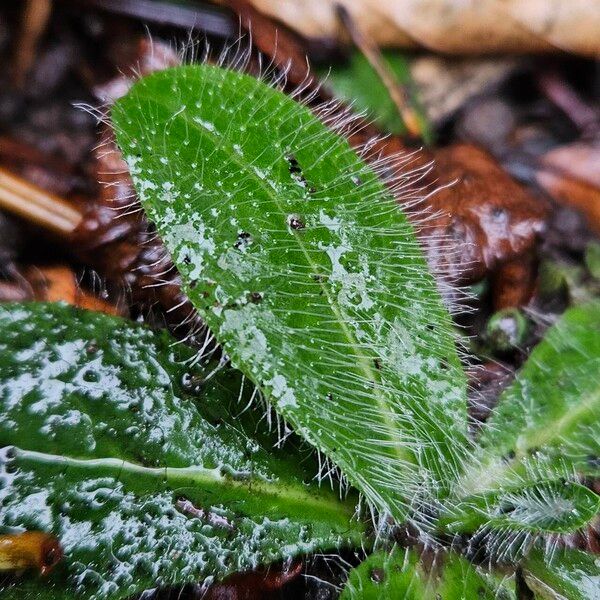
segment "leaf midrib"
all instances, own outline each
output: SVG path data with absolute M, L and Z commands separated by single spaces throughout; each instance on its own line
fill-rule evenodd
M 149 467 L 113 457 L 105 457 L 84 459 L 23 449 L 18 447 L 12 447 L 14 458 L 35 463 L 77 468 L 93 471 L 99 469 L 114 469 L 120 474 L 142 475 L 154 479 L 175 481 L 183 480 L 197 483 L 199 491 L 203 485 L 216 485 L 241 490 L 254 496 L 261 494 L 278 498 L 287 504 L 294 504 L 307 511 L 313 511 L 324 516 L 333 515 L 336 521 L 342 522 L 344 511 L 348 515 L 348 528 L 351 529 L 350 520 L 354 513 L 352 508 L 336 500 L 317 494 L 308 492 L 300 486 L 287 482 L 283 484 L 258 477 L 254 474 L 238 479 L 228 475 L 219 468 L 209 469 L 196 465 L 185 467 Z
M 555 426 L 537 429 L 532 437 L 528 435 L 522 437 L 527 441 L 525 451 L 517 452 L 514 458 L 508 462 L 494 456 L 479 465 L 477 471 L 466 472 L 465 479 L 472 483 L 461 489 L 461 498 L 468 496 L 497 489 L 505 480 L 507 473 L 517 473 L 523 465 L 523 461 L 528 455 L 526 451 L 532 448 L 543 448 L 563 436 L 565 432 L 587 412 L 593 410 L 596 404 L 600 407 L 600 387 L 585 396 L 585 400 L 573 409 L 572 405 L 565 406 L 562 417 L 558 420 Z M 491 452 L 495 454 L 498 448 L 492 448 Z
M 564 413 L 555 423 L 555 425 L 550 427 L 539 428 L 530 435 L 522 436 L 527 443 L 527 448 L 542 447 L 562 436 L 566 432 L 588 412 L 592 413 L 594 410 L 594 405 L 598 405 L 597 408 L 600 407 L 600 386 L 584 396 L 584 400 L 575 407 L 571 406 L 565 406 Z

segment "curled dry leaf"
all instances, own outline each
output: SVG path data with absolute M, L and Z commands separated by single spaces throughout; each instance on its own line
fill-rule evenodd
M 404 158 L 398 156 L 398 169 L 414 169 L 400 193 L 406 199 L 416 198 L 415 215 L 420 222 L 426 216 L 426 220 L 421 226 L 420 236 L 432 269 L 446 281 L 461 284 L 473 283 L 492 272 L 494 281 L 497 308 L 522 304 L 529 300 L 534 286 L 535 264 L 531 254 L 540 233 L 544 230 L 548 209 L 547 205 L 510 177 L 493 157 L 474 145 L 457 144 L 431 152 L 419 151 L 407 163 L 406 150 L 400 138 L 392 137 L 373 144 L 370 155 L 371 159 L 404 151 Z M 355 146 L 364 141 L 364 135 L 355 135 L 352 141 Z M 516 268 L 515 260 L 521 264 Z
M 476 2 L 465 2 L 461 0 L 391 0 L 384 2 L 380 0 L 251 0 L 257 8 L 286 24 L 307 37 L 333 38 L 346 41 L 336 14 L 336 6 L 342 4 L 378 44 L 411 48 L 424 48 L 444 53 L 469 54 L 480 54 L 500 52 L 544 52 L 561 50 L 592 57 L 600 56 L 600 5 L 594 0 L 572 0 L 565 2 L 542 0 L 480 0 Z
M 465 255 L 457 262 L 448 266 L 457 280 L 477 279 L 489 271 L 495 270 L 509 260 L 527 253 L 533 248 L 537 237 L 543 230 L 547 210 L 545 206 L 527 190 L 512 179 L 490 155 L 474 146 L 465 144 L 458 144 L 435 152 L 436 168 L 440 183 L 456 182 L 433 195 L 429 201 L 432 210 L 437 212 L 437 217 L 433 219 L 429 237 L 452 240 Z M 436 260 L 445 260 L 445 256 L 438 256 Z M 436 257 L 431 256 L 431 260 L 435 263 Z
M 537 257 L 533 251 L 529 250 L 524 252 L 515 258 L 507 261 L 499 267 L 493 275 L 492 280 L 494 292 L 494 309 L 499 310 L 512 307 L 525 306 L 533 297 L 536 288 L 537 262 Z
M 550 170 L 541 170 L 536 175 L 536 179 L 539 185 L 548 192 L 553 199 L 560 204 L 565 204 L 575 208 L 584 214 L 590 228 L 600 234 L 600 189 L 581 180 L 566 176 Z
M 600 139 L 590 143 L 579 141 L 556 148 L 550 151 L 543 157 L 541 161 L 543 168 L 559 171 L 570 177 L 581 180 L 600 189 Z
M 99 145 L 94 154 L 95 175 L 101 186 L 95 202 L 91 204 L 80 225 L 74 232 L 74 245 L 79 255 L 86 263 L 94 266 L 104 278 L 124 284 L 131 293 L 133 303 L 146 307 L 157 305 L 173 327 L 185 324 L 185 330 L 197 331 L 203 326 L 181 289 L 180 279 L 161 243 L 149 229 L 147 222 L 141 213 L 125 163 L 109 127 L 103 126 Z M 140 37 L 124 54 L 125 64 L 120 65 L 121 74 L 96 89 L 97 96 L 105 102 L 111 102 L 126 92 L 138 76 L 143 76 L 179 63 L 178 55 L 168 45 Z

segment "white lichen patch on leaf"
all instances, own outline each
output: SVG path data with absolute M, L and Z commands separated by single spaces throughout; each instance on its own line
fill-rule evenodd
M 402 520 L 417 503 L 442 499 L 457 476 L 466 442 L 466 383 L 458 360 L 453 329 L 409 221 L 377 175 L 359 158 L 344 139 L 320 123 L 310 111 L 259 80 L 203 64 L 166 71 L 140 81 L 112 110 L 118 141 L 123 149 L 135 148 L 135 178 L 154 182 L 158 190 L 143 190 L 141 200 L 186 281 L 190 269 L 170 235 L 174 229 L 201 219 L 214 244 L 214 254 L 201 252 L 202 238 L 190 243 L 202 257 L 201 275 L 187 293 L 234 364 L 258 385 L 290 424 L 336 464 L 373 506 Z M 164 182 L 176 182 L 178 196 L 173 203 L 165 202 L 159 191 Z M 153 133 L 140 115 L 151 114 L 157 133 Z M 169 156 L 166 166 L 156 156 Z M 221 297 L 217 299 L 214 282 L 218 284 Z M 194 188 L 200 180 L 202 193 Z
M 194 352 L 161 333 L 103 314 L 76 310 L 65 305 L 35 303 L 23 311 L 10 305 L 0 306 L 0 410 L 7 418 L 0 421 L 0 531 L 42 530 L 58 537 L 65 554 L 60 580 L 53 580 L 57 593 L 89 600 L 127 599 L 151 588 L 201 582 L 304 553 L 333 550 L 346 543 L 360 544 L 364 527 L 354 519 L 355 499 L 343 502 L 332 492 L 304 482 L 311 478 L 294 449 L 276 455 L 272 448 L 278 437 L 243 411 L 252 387 L 240 388 L 239 373 L 224 369 L 202 384 L 202 393 L 187 395 L 185 381 L 194 382 L 205 374 L 188 368 Z M 16 585 L 0 589 L 1 598 L 18 599 L 42 589 L 46 580 L 26 578 L 27 592 Z M 272 382 L 283 402 L 291 402 L 285 379 Z M 256 337 L 253 347 L 264 343 L 264 357 L 268 354 L 267 342 Z M 234 328 L 236 315 L 233 311 L 229 322 Z

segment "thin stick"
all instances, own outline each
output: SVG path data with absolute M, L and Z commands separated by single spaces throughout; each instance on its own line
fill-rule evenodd
M 82 214 L 66 201 L 28 182 L 0 167 L 0 208 L 6 210 L 62 236 L 69 236 L 81 222 Z
M 28 0 L 25 6 L 22 18 L 20 35 L 17 41 L 13 74 L 14 80 L 14 84 L 18 87 L 22 87 L 34 61 L 37 45 L 48 24 L 52 6 L 51 0 Z
M 416 137 L 422 137 L 422 131 L 417 114 L 410 105 L 408 95 L 404 87 L 390 70 L 377 46 L 358 26 L 344 6 L 338 4 L 336 7 L 339 18 L 349 34 L 353 42 L 364 55 L 381 79 L 397 109 L 410 135 Z

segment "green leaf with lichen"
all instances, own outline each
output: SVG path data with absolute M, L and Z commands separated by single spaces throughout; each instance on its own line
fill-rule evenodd
M 600 557 L 580 550 L 562 548 L 556 550 L 550 555 L 546 552 L 536 548 L 525 561 L 523 565 L 523 574 L 529 588 L 534 592 L 536 600 L 588 600 L 600 598 Z
M 450 315 L 443 305 L 410 222 L 377 174 L 350 147 L 347 140 L 320 122 L 309 109 L 251 76 L 208 65 L 194 65 L 163 71 L 140 80 L 111 110 L 118 140 L 140 199 L 181 273 L 185 291 L 235 365 L 263 390 L 276 409 L 297 431 L 335 463 L 371 504 L 401 520 L 413 508 L 444 496 L 459 468 L 466 441 L 466 383 L 456 350 Z
M 1 598 L 125 598 L 151 587 L 203 582 L 300 553 L 331 550 L 346 544 L 360 545 L 364 527 L 353 518 L 357 498 L 340 501 L 337 493 L 310 483 L 316 468 L 310 455 L 300 454 L 293 444 L 278 450 L 271 448 L 276 440 L 250 413 L 238 418 L 248 400 L 248 393 L 240 393 L 240 374 L 226 368 L 205 383 L 199 395 L 192 394 L 184 382 L 202 377 L 203 371 L 190 365 L 194 351 L 176 342 L 169 336 L 118 318 L 55 304 L 0 305 L 0 449 L 0 534 L 37 529 L 56 535 L 66 556 L 46 580 L 32 573 L 0 583 Z

